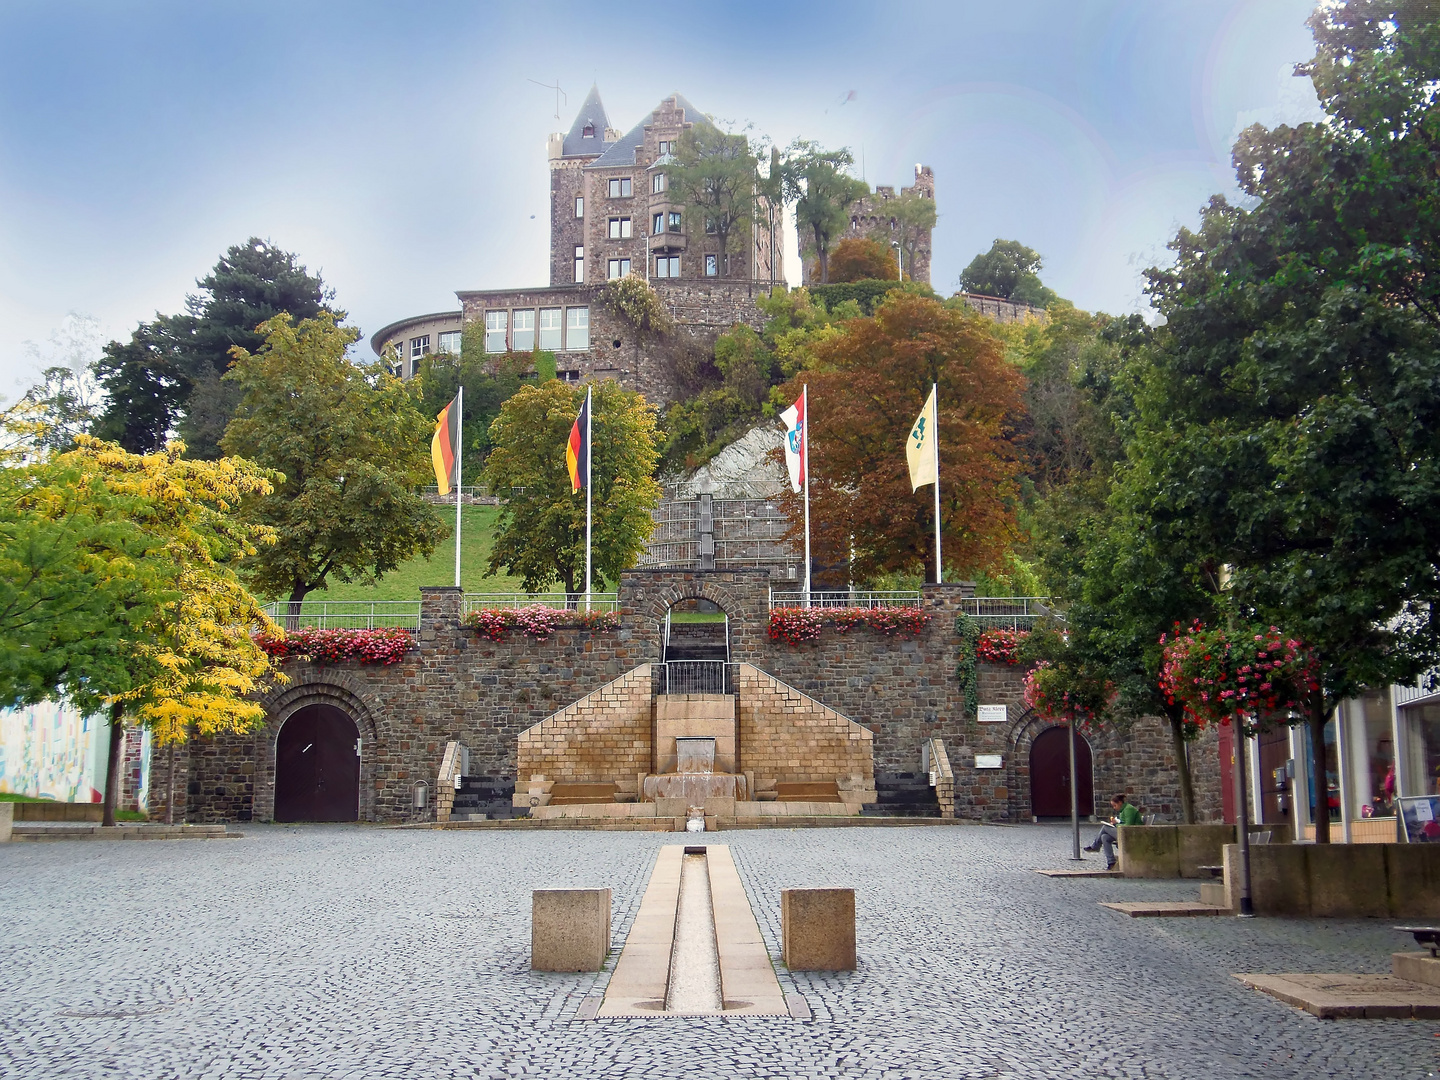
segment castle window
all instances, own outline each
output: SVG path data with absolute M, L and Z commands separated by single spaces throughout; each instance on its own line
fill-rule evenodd
M 657 235 L 664 232 L 664 215 L 660 213 L 653 214 L 652 225 L 652 235 Z
M 595 126 L 592 124 L 586 124 L 582 130 L 582 138 L 591 138 L 595 137 Z
M 657 256 L 655 260 L 655 277 L 660 278 L 680 278 L 680 256 Z
M 462 334 L 459 330 L 438 334 L 438 353 L 460 356 L 462 349 Z
M 711 218 L 706 218 L 705 223 L 705 232 L 708 234 L 714 234 L 716 231 L 715 221 Z
M 485 312 L 485 349 L 487 353 L 503 353 L 507 351 L 508 312 L 503 310 Z
M 412 360 L 417 360 L 427 354 L 431 351 L 430 340 L 429 334 L 423 336 L 410 339 L 410 353 Z
M 609 218 L 609 238 L 616 239 L 632 238 L 632 218 L 627 217 L 623 218 Z
M 584 211 L 584 201 L 583 196 L 576 196 L 575 201 L 575 218 L 582 218 Z
M 718 260 L 716 254 L 707 254 L 705 257 L 705 272 L 706 276 L 716 276 L 718 269 Z
M 631 260 L 627 258 L 622 259 L 610 259 L 608 262 L 608 277 L 612 280 L 625 277 L 631 273 Z
M 652 176 L 652 193 L 663 193 L 667 188 L 665 173 L 657 173 Z
M 658 142 L 658 153 L 662 156 L 672 153 L 672 142 L 663 140 Z
M 630 197 L 632 194 L 632 183 L 631 178 L 611 178 L 608 182 L 608 193 L 610 198 L 615 198 Z
M 676 211 L 670 211 L 668 216 L 669 218 L 669 231 L 679 233 L 681 229 L 682 222 L 681 213 Z
M 571 350 L 589 349 L 589 311 L 588 306 L 566 308 L 567 325 L 566 330 L 566 349 Z
M 561 308 L 542 308 L 539 312 L 539 348 L 548 351 L 559 351 L 563 346 L 562 338 L 563 324 L 563 312 Z
M 584 247 L 576 245 L 574 249 L 574 282 L 579 283 L 584 283 Z
M 512 336 L 512 350 L 518 352 L 528 352 L 533 350 L 535 346 L 535 311 L 526 309 L 513 311 Z

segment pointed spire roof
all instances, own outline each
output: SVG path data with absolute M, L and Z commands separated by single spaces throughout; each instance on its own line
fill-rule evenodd
M 605 140 L 605 133 L 610 123 L 599 94 L 597 85 L 593 84 L 563 142 L 562 157 L 590 156 L 602 154 L 609 144 Z

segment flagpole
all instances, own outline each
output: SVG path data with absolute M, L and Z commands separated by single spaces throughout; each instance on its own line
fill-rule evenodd
M 934 493 L 935 541 L 936 565 L 936 584 L 942 583 L 942 578 L 940 495 L 939 425 L 938 381 L 932 385 L 932 393 L 936 403 L 933 434 L 935 479 Z
M 586 430 L 585 434 L 586 454 L 586 566 L 585 577 L 586 611 L 591 611 L 592 573 L 592 525 L 593 461 L 592 426 L 593 401 L 591 388 L 587 386 L 586 405 Z
M 456 489 L 455 494 L 456 504 L 455 551 L 455 587 L 461 588 L 461 541 L 462 519 L 461 485 L 462 481 L 463 434 L 462 430 L 463 418 L 463 382 L 456 396 L 456 456 L 455 467 Z
M 804 479 L 805 556 L 804 597 L 804 606 L 808 608 L 811 604 L 811 565 L 810 501 L 809 496 L 810 478 L 808 431 L 808 383 L 802 386 L 802 439 Z

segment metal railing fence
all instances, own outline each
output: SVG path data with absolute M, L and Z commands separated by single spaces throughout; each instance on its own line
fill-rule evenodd
M 871 608 L 920 606 L 922 593 L 909 591 L 811 591 L 807 602 L 804 590 L 783 590 L 771 589 L 770 608 L 808 607 L 815 608 Z
M 1007 628 L 1016 630 L 1029 629 L 1037 619 L 1053 614 L 1048 605 L 1048 597 L 975 597 L 961 600 L 961 612 L 980 622 L 988 629 Z
M 511 610 L 535 606 L 582 611 L 586 609 L 585 593 L 550 592 L 552 593 L 464 593 L 464 614 L 485 608 Z M 590 597 L 589 610 L 600 612 L 617 612 L 619 608 L 617 592 L 593 592 Z
M 736 663 L 727 661 L 667 661 L 653 666 L 656 693 L 663 694 L 733 694 Z
M 276 601 L 264 606 L 265 613 L 287 631 L 305 628 L 328 629 L 371 629 L 394 628 L 418 631 L 420 624 L 420 601 L 306 601 Z

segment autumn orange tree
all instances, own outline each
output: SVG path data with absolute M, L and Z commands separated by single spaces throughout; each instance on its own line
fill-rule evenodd
M 868 237 L 852 237 L 841 240 L 829 257 L 829 282 L 842 283 L 876 279 L 893 281 L 897 279 L 898 269 L 894 253 L 876 240 Z
M 812 362 L 785 389 L 792 397 L 808 382 L 810 407 L 812 551 L 819 564 L 840 565 L 850 557 L 852 581 L 866 581 L 882 573 L 924 571 L 933 580 L 933 501 L 927 488 L 911 492 L 903 443 L 933 384 L 938 384 L 942 536 L 946 563 L 973 571 L 997 566 L 1016 537 L 1015 508 L 1019 462 L 1009 434 L 1022 407 L 1023 376 L 1005 359 L 1004 348 L 979 315 L 947 308 L 933 299 L 895 292 L 870 317 L 854 319 L 812 347 Z M 792 523 L 803 520 L 799 495 L 785 499 Z

